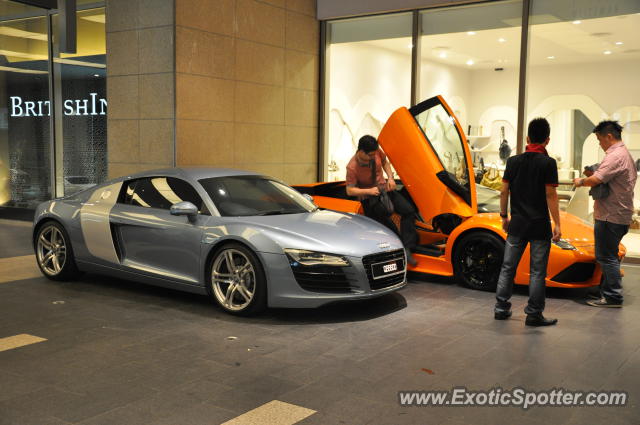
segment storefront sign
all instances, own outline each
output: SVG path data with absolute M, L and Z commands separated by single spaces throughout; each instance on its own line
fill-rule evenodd
M 64 114 L 66 116 L 106 115 L 107 103 L 106 99 L 98 97 L 98 93 L 90 93 L 88 99 L 68 99 L 63 102 Z M 51 109 L 50 106 L 50 101 L 25 101 L 19 96 L 10 96 L 11 106 L 11 117 L 35 117 L 50 116 Z

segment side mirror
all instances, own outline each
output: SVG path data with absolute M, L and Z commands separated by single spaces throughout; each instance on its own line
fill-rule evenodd
M 309 201 L 309 202 L 314 203 L 313 197 L 311 195 L 307 194 L 303 194 L 303 197 Z
M 187 216 L 192 217 L 198 215 L 198 210 L 196 206 L 190 202 L 185 201 L 174 204 L 170 207 L 170 214 L 177 216 Z

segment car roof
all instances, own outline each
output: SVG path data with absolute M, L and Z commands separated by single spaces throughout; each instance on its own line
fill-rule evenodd
M 127 175 L 115 179 L 112 181 L 128 180 L 137 178 L 157 176 L 179 177 L 197 181 L 202 179 L 211 178 L 232 176 L 255 175 L 262 175 L 259 173 L 243 170 L 224 168 L 200 167 L 174 167 L 172 168 L 155 169 Z

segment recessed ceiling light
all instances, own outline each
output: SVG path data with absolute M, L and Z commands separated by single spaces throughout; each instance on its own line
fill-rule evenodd
M 468 30 L 467 35 L 472 36 L 472 35 L 476 35 L 476 32 L 474 31 L 469 31 Z
M 617 45 L 623 45 L 624 43 L 620 41 L 614 43 Z
M 499 37 L 498 42 L 502 43 L 506 42 L 506 39 L 502 38 L 500 38 Z
M 608 50 L 603 52 L 605 55 L 609 55 L 613 53 L 612 52 Z
M 581 20 L 574 20 L 572 23 L 575 25 L 581 24 L 582 23 Z
M 554 58 L 555 60 L 555 56 L 548 56 L 547 59 L 553 60 Z
M 470 59 L 465 63 L 470 66 L 474 64 L 474 61 Z
M 446 52 L 441 52 L 439 55 L 440 58 L 446 58 L 447 56 Z

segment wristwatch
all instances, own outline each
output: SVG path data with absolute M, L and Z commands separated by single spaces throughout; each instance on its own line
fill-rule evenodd
M 503 218 L 508 218 L 508 214 L 506 213 L 500 213 L 500 217 Z

